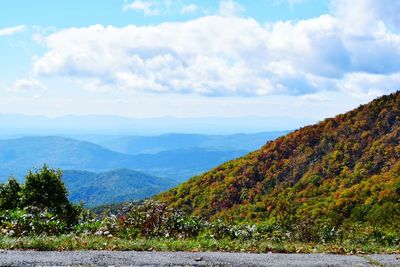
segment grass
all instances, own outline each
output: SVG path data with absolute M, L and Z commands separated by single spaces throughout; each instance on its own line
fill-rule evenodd
M 275 242 L 260 240 L 241 240 L 221 239 L 222 240 L 211 239 L 141 239 L 129 240 L 125 239 L 90 236 L 61 235 L 63 236 L 44 236 L 15 238 L 7 237 L 0 237 L 0 249 L 30 250 L 51 251 L 76 250 L 109 250 L 126 251 L 130 250 L 141 251 L 191 251 L 195 252 L 202 251 L 248 252 L 259 253 L 275 252 L 288 253 L 324 253 L 347 254 L 389 253 L 400 253 L 400 246 L 383 246 L 379 244 L 353 244 L 349 243 L 339 244 L 332 243 L 328 244 L 299 243 L 279 242 Z

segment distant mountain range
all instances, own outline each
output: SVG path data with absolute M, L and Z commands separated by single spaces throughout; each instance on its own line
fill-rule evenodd
M 78 135 L 83 134 L 122 135 L 158 135 L 172 132 L 177 133 L 223 134 L 248 133 L 294 129 L 316 121 L 312 119 L 291 117 L 253 117 L 255 116 L 230 118 L 220 117 L 186 118 L 167 117 L 151 118 L 133 118 L 109 115 L 70 115 L 58 117 L 33 116 L 18 114 L 0 114 L 0 136 L 15 137 L 30 135 Z
M 0 140 L 0 182 L 4 181 L 11 175 L 21 179 L 26 175 L 27 171 L 45 164 L 55 168 L 61 168 L 65 173 L 65 178 L 73 200 L 81 200 L 91 205 L 111 203 L 123 200 L 144 198 L 164 190 L 195 175 L 200 174 L 226 161 L 242 156 L 258 146 L 283 134 L 285 132 L 266 132 L 264 133 L 227 135 L 223 136 L 213 135 L 185 134 L 169 134 L 157 136 L 107 136 L 97 135 L 75 136 L 81 140 L 66 137 L 54 136 L 29 136 L 12 139 Z M 85 139 L 93 142 L 84 141 Z
M 95 136 L 90 138 L 96 142 L 104 144 L 107 148 L 91 142 L 56 136 L 32 136 L 13 139 L 0 140 L 0 181 L 5 180 L 10 174 L 22 179 L 28 170 L 45 164 L 65 170 L 83 170 L 95 172 L 100 172 L 123 168 L 138 170 L 150 174 L 182 181 L 192 176 L 205 171 L 226 161 L 243 155 L 252 150 L 254 146 L 260 145 L 280 135 L 284 132 L 267 132 L 255 134 L 243 134 L 223 136 L 193 135 L 173 134 L 147 137 L 141 136 L 107 137 Z
M 4 140 L 0 140 L 0 175 L 3 181 L 8 175 L 14 175 L 21 179 L 26 172 L 34 167 L 39 167 L 44 164 L 63 169 L 65 170 L 72 169 L 99 171 L 128 167 L 130 162 L 130 157 L 123 154 L 106 149 L 92 143 L 61 137 L 24 137 L 16 139 Z
M 154 154 L 148 154 L 130 155 L 112 151 L 103 147 L 89 142 L 76 140 L 62 137 L 22 137 L 22 138 L 7 140 L 0 140 L 0 178 L 4 181 L 10 174 L 22 179 L 26 172 L 34 167 L 39 167 L 44 164 L 65 170 L 83 170 L 95 172 L 99 172 L 122 168 L 129 168 L 164 177 L 169 177 L 175 180 L 184 180 L 196 174 L 200 173 L 228 160 L 242 155 L 247 152 L 243 150 L 231 151 L 216 151 L 200 148 L 193 148 L 165 151 Z
M 172 180 L 158 177 L 127 169 L 121 169 L 100 173 L 96 173 L 85 171 L 66 170 L 63 174 L 63 179 L 67 187 L 70 192 L 69 199 L 74 202 L 78 202 L 83 201 L 87 207 L 92 207 L 107 204 L 118 203 L 133 200 L 137 200 L 146 198 L 158 193 L 166 190 L 177 184 L 177 182 Z
M 135 155 L 136 154 L 151 154 L 170 150 L 174 150 L 198 148 L 202 148 L 210 150 L 223 151 L 251 151 L 256 149 L 269 140 L 272 140 L 288 133 L 290 131 L 272 131 L 250 134 L 215 135 L 193 134 L 188 134 L 174 133 L 155 136 L 119 136 L 115 137 L 111 136 L 107 138 L 104 136 L 78 136 L 75 138 L 93 142 L 109 149 L 117 152 Z

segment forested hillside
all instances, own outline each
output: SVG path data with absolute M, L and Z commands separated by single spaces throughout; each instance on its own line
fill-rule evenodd
M 306 231 L 314 226 L 322 225 L 334 227 L 348 223 L 353 225 L 357 223 L 378 226 L 398 227 L 400 216 L 400 91 L 393 94 L 379 98 L 350 112 L 327 119 L 315 125 L 305 127 L 265 144 L 262 148 L 243 157 L 226 163 L 200 176 L 194 177 L 187 182 L 157 197 L 171 207 L 181 209 L 190 214 L 212 219 L 223 218 L 233 220 L 260 222 L 267 221 L 275 221 L 282 225 L 296 225 Z
M 62 178 L 67 188 L 70 192 L 69 198 L 72 202 L 77 203 L 81 201 L 88 207 L 99 205 L 118 203 L 127 201 L 144 199 L 166 190 L 177 184 L 177 182 L 169 179 L 154 176 L 128 169 L 118 169 L 106 172 L 98 173 L 85 171 L 69 170 L 63 172 Z

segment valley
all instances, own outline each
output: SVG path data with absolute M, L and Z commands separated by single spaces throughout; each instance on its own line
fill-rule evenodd
M 83 201 L 88 206 L 108 204 L 132 200 L 138 200 L 146 198 L 166 190 L 191 177 L 206 171 L 227 161 L 244 155 L 256 147 L 285 133 L 277 131 L 252 134 L 218 135 L 184 134 L 167 134 L 156 136 L 122 136 L 92 135 L 68 137 L 58 136 L 30 136 L 0 140 L 0 181 L 6 181 L 10 175 L 21 180 L 28 171 L 36 167 L 40 167 L 44 164 L 63 170 L 66 185 L 71 193 L 70 198 L 75 202 Z

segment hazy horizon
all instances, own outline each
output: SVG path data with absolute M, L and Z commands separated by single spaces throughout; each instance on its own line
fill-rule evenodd
M 188 134 L 216 134 L 225 135 L 229 134 L 252 133 L 293 130 L 317 121 L 311 119 L 307 118 L 273 117 L 248 116 L 238 117 L 209 117 L 179 118 L 170 116 L 150 118 L 133 118 L 111 115 L 69 115 L 57 117 L 52 117 L 32 115 L 12 114 L 3 114 L 0 114 L 0 129 L 3 135 L 75 135 L 83 134 L 104 135 L 158 135 L 175 133 Z

